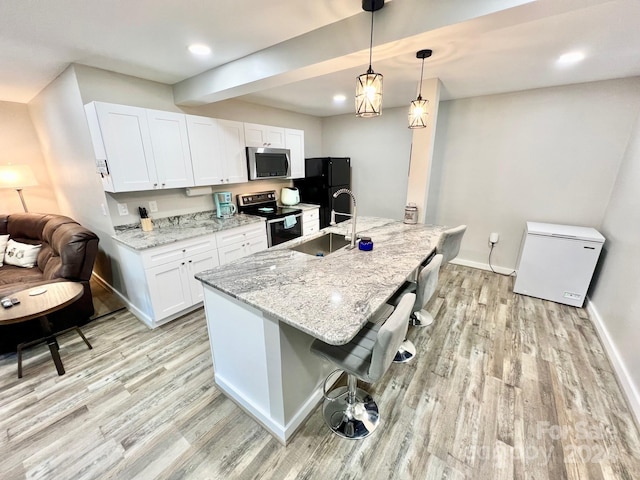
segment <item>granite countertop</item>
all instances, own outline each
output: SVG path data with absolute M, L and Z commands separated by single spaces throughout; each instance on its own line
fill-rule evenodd
M 372 251 L 351 250 L 341 249 L 325 257 L 318 257 L 291 250 L 290 247 L 329 232 L 345 234 L 350 227 L 350 220 L 324 229 L 315 235 L 291 241 L 210 270 L 198 273 L 195 277 L 204 283 L 305 332 L 330 344 L 343 345 L 353 338 L 377 309 L 381 307 L 392 294 L 434 249 L 441 233 L 446 227 L 420 224 L 408 225 L 394 220 L 372 217 L 358 217 L 357 230 L 360 235 L 369 236 L 375 244 Z
M 228 219 L 218 219 L 213 211 L 197 213 L 157 219 L 153 219 L 154 229 L 150 232 L 143 232 L 139 223 L 115 227 L 117 233 L 111 237 L 134 250 L 143 250 L 184 240 L 242 226 L 260 222 L 265 222 L 265 218 L 251 215 L 237 214 Z
M 315 209 L 320 207 L 320 205 L 303 203 L 299 203 L 297 204 L 292 206 L 288 206 L 286 207 L 294 208 L 298 208 L 304 211 L 306 210 L 310 210 Z

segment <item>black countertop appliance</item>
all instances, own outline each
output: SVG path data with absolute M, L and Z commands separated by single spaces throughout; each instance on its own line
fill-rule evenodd
M 329 226 L 331 209 L 344 213 L 351 213 L 351 201 L 349 195 L 342 195 L 333 200 L 333 194 L 343 188 L 351 189 L 351 176 L 350 157 L 321 157 L 305 159 L 305 178 L 294 179 L 294 186 L 299 189 L 301 202 L 320 205 L 320 229 Z M 350 217 L 336 216 L 337 221 L 348 221 Z

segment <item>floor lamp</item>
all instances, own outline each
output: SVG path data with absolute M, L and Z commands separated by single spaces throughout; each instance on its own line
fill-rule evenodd
M 25 187 L 36 186 L 38 183 L 32 169 L 29 165 L 0 165 L 0 188 L 8 188 L 15 189 L 18 193 L 25 212 L 28 212 L 28 210 L 21 190 Z

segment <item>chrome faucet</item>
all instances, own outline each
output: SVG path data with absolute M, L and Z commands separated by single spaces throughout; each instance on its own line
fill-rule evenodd
M 356 224 L 357 216 L 356 205 L 356 201 L 355 197 L 352 192 L 348 189 L 343 189 L 336 191 L 333 195 L 333 199 L 337 198 L 340 194 L 347 194 L 350 196 L 353 203 L 353 212 L 352 214 L 337 212 L 333 209 L 331 211 L 330 225 L 336 225 L 335 217 L 337 213 L 337 215 L 347 216 L 352 218 L 352 223 L 351 242 L 347 249 L 351 249 L 355 248 L 357 234 L 356 233 Z

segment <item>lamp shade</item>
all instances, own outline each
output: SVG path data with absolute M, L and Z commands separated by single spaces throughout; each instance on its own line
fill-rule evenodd
M 409 114 L 409 128 L 414 129 L 421 128 L 425 128 L 427 124 L 428 111 L 428 107 L 429 101 L 424 99 L 420 95 L 416 100 L 412 101 L 411 104 Z
M 369 117 L 381 115 L 382 99 L 383 74 L 374 73 L 370 68 L 366 73 L 358 76 L 356 83 L 356 93 L 355 98 L 356 116 L 361 117 Z
M 0 188 L 6 188 L 19 189 L 25 187 L 34 186 L 38 185 L 38 183 L 32 169 L 29 165 L 0 165 Z

